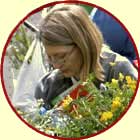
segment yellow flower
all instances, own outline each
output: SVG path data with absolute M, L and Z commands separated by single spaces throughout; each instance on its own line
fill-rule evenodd
M 69 95 L 63 100 L 62 107 L 64 108 L 68 107 L 68 106 L 73 100 Z
M 124 75 L 121 73 L 119 73 L 119 79 L 122 81 L 124 79 Z
M 102 121 L 107 121 L 107 120 L 112 118 L 113 117 L 113 113 L 110 111 L 106 111 L 108 112 L 103 112 L 100 118 L 100 121 L 104 122 Z
M 136 85 L 133 84 L 129 86 L 133 91 L 136 89 Z
M 116 96 L 114 100 L 116 101 L 120 101 L 120 97 L 117 96 L 117 98 Z
M 66 101 L 62 103 L 62 107 L 65 108 L 69 105 L 69 102 Z
M 121 106 L 121 103 L 118 101 L 114 101 L 113 100 L 111 108 L 113 112 L 114 111 L 119 107 Z
M 131 84 L 132 82 L 131 76 L 126 76 L 125 78 L 127 82 L 127 84 Z
M 116 109 L 120 107 L 121 106 L 120 97 L 115 97 L 115 98 L 112 102 L 111 109 L 113 112 L 117 110 Z
M 112 79 L 112 83 L 114 84 L 118 84 L 118 80 L 114 79 Z
M 69 101 L 67 102 L 72 102 L 74 100 L 69 96 L 71 95 L 68 95 L 65 100 Z
M 114 79 L 113 78 L 111 84 L 113 88 L 118 88 L 118 80 Z
M 126 76 L 125 78 L 128 85 L 126 85 L 134 91 L 136 87 L 136 80 L 133 80 L 130 76 Z
M 137 81 L 136 83 L 136 80 L 132 80 L 132 84 L 135 85 L 136 85 Z

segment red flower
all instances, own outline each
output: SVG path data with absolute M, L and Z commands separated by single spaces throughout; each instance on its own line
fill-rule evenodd
M 74 99 L 78 99 L 78 97 L 88 96 L 87 95 L 89 94 L 85 89 L 83 85 L 79 85 L 70 93 L 70 97 Z

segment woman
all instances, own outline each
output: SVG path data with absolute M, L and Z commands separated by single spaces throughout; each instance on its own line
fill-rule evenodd
M 76 5 L 58 4 L 51 9 L 47 14 L 40 25 L 40 29 L 41 39 L 45 48 L 48 57 L 48 61 L 55 70 L 46 75 L 40 80 L 38 85 L 36 89 L 35 95 L 36 99 L 43 98 L 46 103 L 50 105 L 52 100 L 53 99 L 77 81 L 79 80 L 83 81 L 87 79 L 88 74 L 92 72 L 96 78 L 96 82 L 94 82 L 96 86 L 99 86 L 101 82 L 109 81 L 113 78 L 118 78 L 119 72 L 123 73 L 125 75 L 129 75 L 136 79 L 137 79 L 137 72 L 131 64 L 126 58 L 121 56 L 118 54 L 113 52 L 106 47 L 105 47 L 102 35 L 99 30 L 89 17 L 85 10 L 81 7 Z M 116 64 L 112 66 L 111 64 Z

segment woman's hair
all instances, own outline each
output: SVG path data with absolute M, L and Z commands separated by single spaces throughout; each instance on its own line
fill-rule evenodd
M 45 46 L 50 45 L 52 46 L 67 45 L 75 44 L 80 50 L 83 58 L 83 67 L 81 71 L 80 77 L 81 81 L 86 79 L 88 74 L 92 72 L 94 73 L 96 78 L 102 81 L 104 80 L 103 70 L 101 65 L 100 62 L 100 54 L 103 42 L 103 38 L 101 33 L 99 30 L 89 17 L 87 13 L 81 6 L 68 4 L 58 4 L 51 9 L 43 20 L 40 25 L 40 28 L 41 38 Z

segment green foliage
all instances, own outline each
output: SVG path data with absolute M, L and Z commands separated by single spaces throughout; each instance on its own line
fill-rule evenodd
M 50 134 L 50 130 L 54 134 L 61 137 L 74 137 L 74 138 L 78 137 L 87 136 L 91 134 L 94 134 L 106 128 L 116 121 L 126 109 L 128 106 L 134 94 L 134 93 L 136 86 L 136 81 L 134 80 L 129 76 L 124 77 L 120 72 L 119 78 L 118 80 L 114 79 L 110 82 L 105 83 L 106 89 L 98 89 L 93 83 L 94 78 L 91 74 L 86 82 L 82 83 L 82 84 L 89 94 L 83 97 L 78 97 L 77 99 L 73 100 L 69 95 L 64 99 L 62 103 L 59 107 L 61 111 L 60 110 L 60 114 L 50 115 L 50 113 L 47 113 L 43 116 L 38 113 L 38 109 L 36 113 L 34 119 L 32 119 L 23 115 L 26 120 L 32 125 L 36 128 L 48 134 Z M 57 121 L 55 121 L 55 125 L 54 126 L 54 121 L 53 116 L 59 117 Z M 65 124 L 62 126 L 58 124 L 60 124 Z
M 21 25 L 14 34 L 11 40 L 10 44 L 7 49 L 7 53 L 12 61 L 14 66 L 14 68 L 19 69 L 22 64 L 24 60 L 24 58 L 30 46 L 33 39 L 33 34 L 31 34 L 29 30 L 26 30 L 28 29 L 23 26 L 25 25 Z

